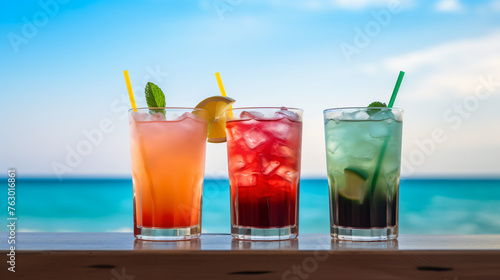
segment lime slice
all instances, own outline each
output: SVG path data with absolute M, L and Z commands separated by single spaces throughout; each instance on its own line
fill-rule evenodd
M 226 142 L 226 133 L 225 126 L 226 120 L 224 112 L 236 101 L 232 98 L 220 96 L 215 96 L 204 99 L 195 107 L 205 109 L 205 113 L 202 115 L 208 120 L 208 142 L 217 143 Z
M 367 177 L 366 172 L 355 168 L 349 167 L 344 169 L 345 180 L 345 184 L 344 188 L 343 188 L 338 191 L 340 195 L 347 199 L 351 200 L 359 204 L 363 202 L 365 194 L 367 190 Z

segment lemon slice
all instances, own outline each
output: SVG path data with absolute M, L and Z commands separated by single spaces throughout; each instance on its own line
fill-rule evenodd
M 217 143 L 226 142 L 226 132 L 225 128 L 226 118 L 224 112 L 236 101 L 233 99 L 228 97 L 220 96 L 214 96 L 205 99 L 198 104 L 195 108 L 200 108 L 205 110 L 203 116 L 208 122 L 208 142 Z
M 348 167 L 344 169 L 345 180 L 345 184 L 344 188 L 340 189 L 339 192 L 340 195 L 359 204 L 362 204 L 367 190 L 367 178 L 366 173 L 358 169 Z

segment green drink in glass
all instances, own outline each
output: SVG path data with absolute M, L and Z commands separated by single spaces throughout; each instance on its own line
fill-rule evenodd
M 396 239 L 398 235 L 398 198 L 401 155 L 402 125 L 403 109 L 381 107 L 359 108 L 350 108 L 328 109 L 324 111 L 326 147 L 330 200 L 331 234 L 333 238 L 342 240 L 363 241 L 375 241 Z

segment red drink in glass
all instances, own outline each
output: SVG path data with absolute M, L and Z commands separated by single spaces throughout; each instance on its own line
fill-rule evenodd
M 226 123 L 231 197 L 231 203 L 232 233 L 234 237 L 242 239 L 261 240 L 290 239 L 298 236 L 298 198 L 300 171 L 301 141 L 302 127 L 301 117 L 302 111 L 298 109 L 274 108 L 248 108 L 232 110 L 234 117 L 229 117 Z

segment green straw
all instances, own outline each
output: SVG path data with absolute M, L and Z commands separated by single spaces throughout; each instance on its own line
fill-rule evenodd
M 371 191 L 372 195 L 373 195 L 379 175 L 381 167 L 382 162 L 385 154 L 390 137 L 387 137 L 383 145 L 377 161 L 376 167 L 371 185 Z M 400 72 L 395 86 L 389 103 L 388 108 L 392 108 L 394 103 L 401 84 L 405 72 L 401 71 Z M 392 131 L 390 134 L 392 135 Z
M 393 91 L 388 107 L 388 108 L 392 108 L 393 106 L 398 92 L 402 81 L 404 76 L 405 72 L 401 71 L 400 70 L 398 78 Z

